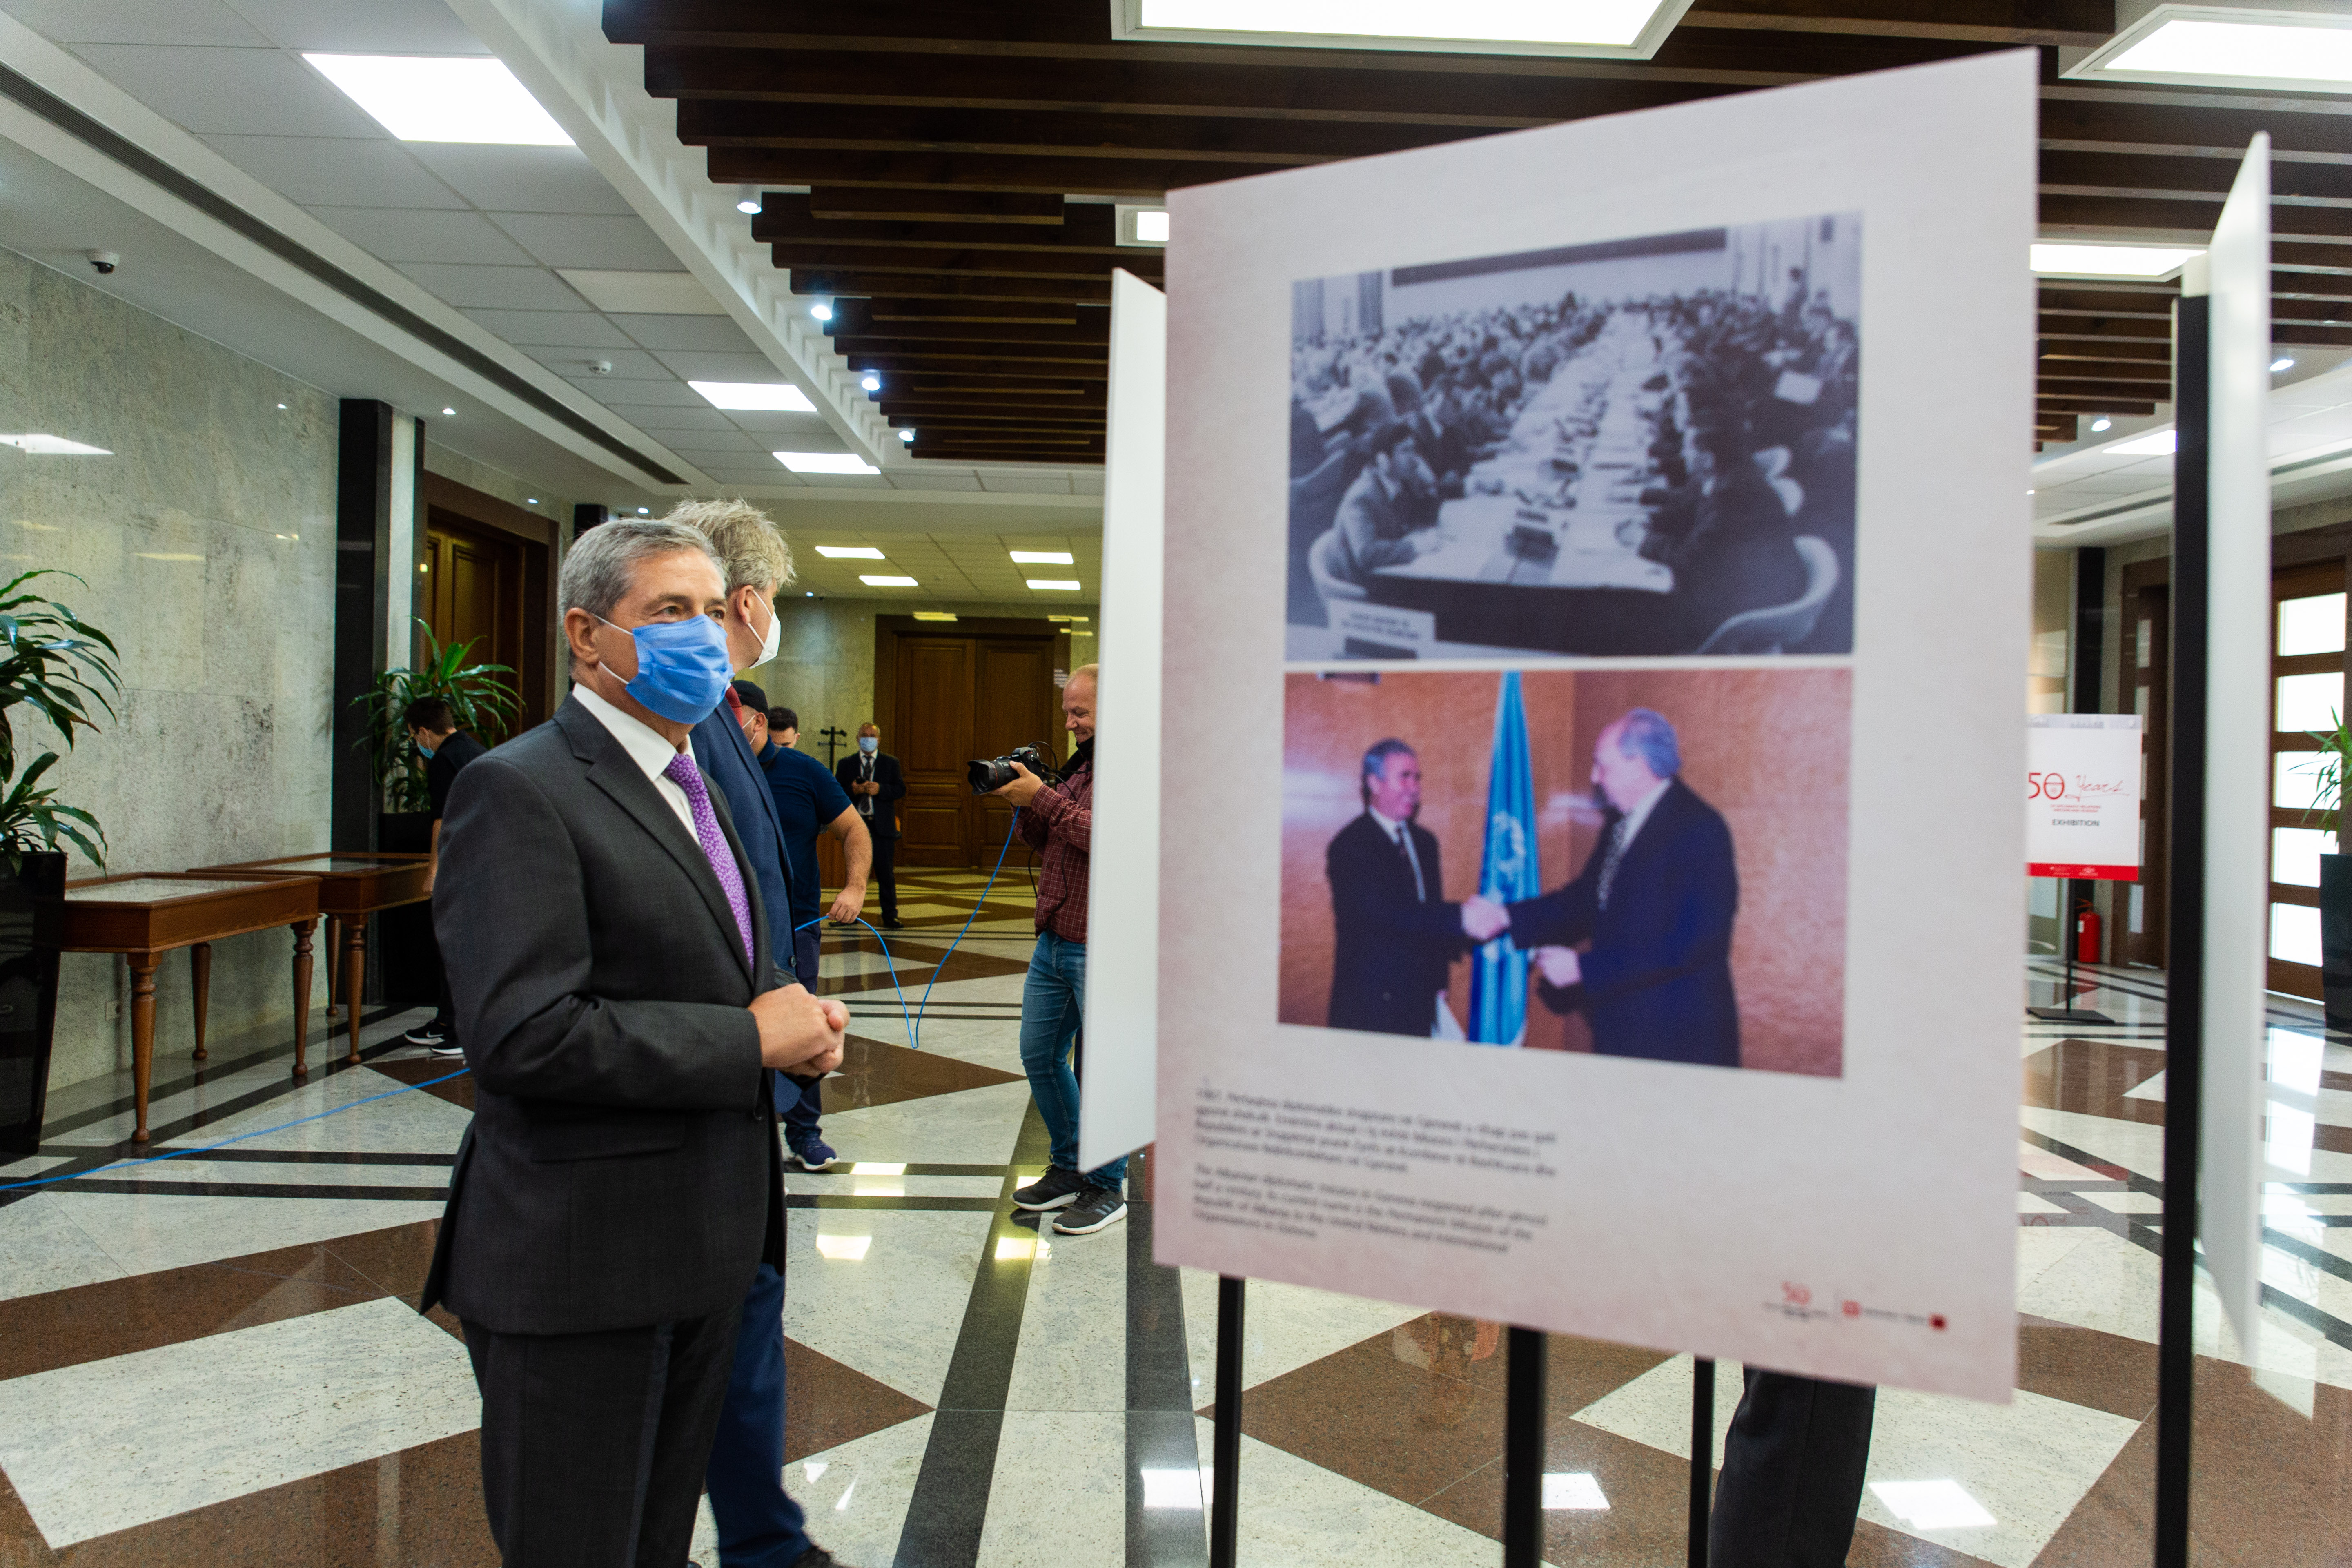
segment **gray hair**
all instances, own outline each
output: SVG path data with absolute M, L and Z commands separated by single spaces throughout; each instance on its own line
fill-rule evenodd
M 1655 710 L 1646 708 L 1635 708 L 1618 720 L 1618 748 L 1622 755 L 1642 761 L 1654 777 L 1664 779 L 1677 774 L 1682 764 L 1676 732 L 1672 723 Z
M 1370 798 L 1370 781 L 1382 776 L 1387 761 L 1395 754 L 1417 755 L 1412 747 L 1401 739 L 1388 738 L 1378 742 L 1364 752 L 1361 761 L 1360 778 L 1360 794 L 1368 805 Z
M 793 582 L 796 574 L 791 552 L 780 530 L 765 513 L 745 500 L 682 500 L 672 508 L 663 521 L 694 529 L 707 539 L 721 564 L 726 577 L 726 591 L 730 596 L 746 585 L 768 595 Z
M 681 551 L 695 551 L 724 568 L 709 541 L 697 530 L 667 521 L 636 519 L 609 521 L 577 537 L 565 553 L 559 576 L 559 617 L 576 607 L 607 620 L 630 586 L 638 564 L 647 559 Z

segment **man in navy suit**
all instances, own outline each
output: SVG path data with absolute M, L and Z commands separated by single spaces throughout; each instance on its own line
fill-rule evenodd
M 731 1373 L 706 1479 L 719 1532 L 721 1568 L 824 1568 L 834 1560 L 805 1534 L 803 1511 L 782 1488 L 785 1384 L 782 1320 L 785 1283 L 780 1269 L 762 1262 L 742 1305 Z M 741 700 L 730 684 L 721 706 L 692 729 L 689 741 L 696 761 L 726 801 L 774 931 L 772 951 L 781 983 L 791 983 L 794 954 L 790 883 L 783 833 L 772 795 L 738 717 Z M 725 573 L 725 628 L 730 662 L 739 672 L 773 658 L 781 638 L 775 595 L 794 577 L 791 553 L 781 533 L 762 512 L 743 500 L 681 501 L 666 519 L 693 528 L 709 541 Z M 771 1092 L 779 1113 L 793 1111 L 803 1095 L 816 1096 L 820 1079 L 771 1073 Z M 812 990 L 816 976 L 802 977 Z
M 1336 836 L 1327 849 L 1327 873 L 1332 892 L 1336 941 L 1328 1026 L 1426 1037 L 1442 1032 L 1452 1020 L 1442 1005 L 1449 967 L 1465 947 L 1461 906 L 1444 901 L 1439 841 L 1413 820 L 1420 804 L 1421 775 L 1416 754 L 1402 740 L 1386 739 L 1367 750 L 1359 782 L 1365 810 Z
M 1463 907 L 1464 930 L 1481 942 L 1508 929 L 1520 949 L 1533 950 L 1552 1005 L 1586 1013 L 1596 1053 L 1725 1067 L 1739 1067 L 1739 1026 L 1728 958 L 1738 897 L 1733 839 L 1722 816 L 1681 781 L 1678 741 L 1672 724 L 1654 710 L 1637 707 L 1605 728 L 1597 741 L 1592 778 L 1598 793 L 1615 814 L 1600 845 L 1573 881 L 1548 895 L 1504 907 L 1475 898 Z

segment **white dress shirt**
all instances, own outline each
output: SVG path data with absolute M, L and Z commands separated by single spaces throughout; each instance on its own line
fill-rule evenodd
M 1659 800 L 1674 781 L 1671 776 L 1660 782 L 1625 814 L 1620 838 L 1620 854 L 1629 847 Z
M 675 757 L 688 749 L 674 744 L 642 721 L 618 708 L 581 682 L 571 689 L 583 706 L 611 732 L 630 756 L 645 772 L 658 795 L 673 810 L 690 839 L 699 842 L 689 801 L 683 788 L 664 774 Z
M 1403 847 L 1415 879 L 1417 901 L 1427 902 L 1428 891 L 1410 833 L 1405 825 L 1391 820 L 1376 809 L 1367 806 L 1368 810 L 1381 828 L 1391 840 Z

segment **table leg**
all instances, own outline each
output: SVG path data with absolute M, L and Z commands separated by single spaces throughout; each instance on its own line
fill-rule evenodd
M 205 1044 L 211 963 L 212 955 L 209 942 L 197 942 L 190 948 L 194 1043 L 193 1059 L 200 1062 L 208 1058 Z
M 364 943 L 367 926 L 365 917 L 342 921 L 345 942 L 342 967 L 342 981 L 348 1022 L 348 1063 L 357 1065 L 361 1062 L 360 1036 L 364 963 Z
M 307 920 L 289 926 L 294 934 L 293 967 L 294 1018 L 296 1058 L 293 1076 L 301 1077 L 307 1074 L 308 1011 L 311 996 L 314 962 L 312 943 L 313 921 Z
M 340 959 L 343 945 L 343 923 L 340 918 L 330 915 L 325 920 L 326 949 L 330 962 L 328 1006 L 331 1013 L 345 1000 L 341 985 L 341 968 Z
M 148 1142 L 148 1106 L 155 1020 L 155 994 L 154 973 L 160 955 L 152 952 L 133 952 L 126 954 L 131 979 L 131 1011 L 135 1118 L 134 1142 Z

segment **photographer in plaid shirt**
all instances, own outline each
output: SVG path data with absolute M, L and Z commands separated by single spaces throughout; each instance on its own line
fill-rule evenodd
M 1097 666 L 1073 670 L 1062 693 L 1066 728 L 1077 742 L 1059 783 L 1049 786 L 1015 761 L 1016 779 L 993 792 L 1018 808 L 1017 832 L 1042 858 L 1035 917 L 1037 940 L 1024 989 L 1021 1058 L 1050 1142 L 1050 1167 L 1045 1177 L 1013 1193 L 1014 1205 L 1028 1211 L 1064 1210 L 1053 1223 L 1056 1235 L 1089 1234 L 1123 1220 L 1125 1157 L 1087 1173 L 1077 1171 L 1078 1085 L 1068 1060 L 1082 1021 L 1091 839 L 1092 750 L 1096 713 Z

